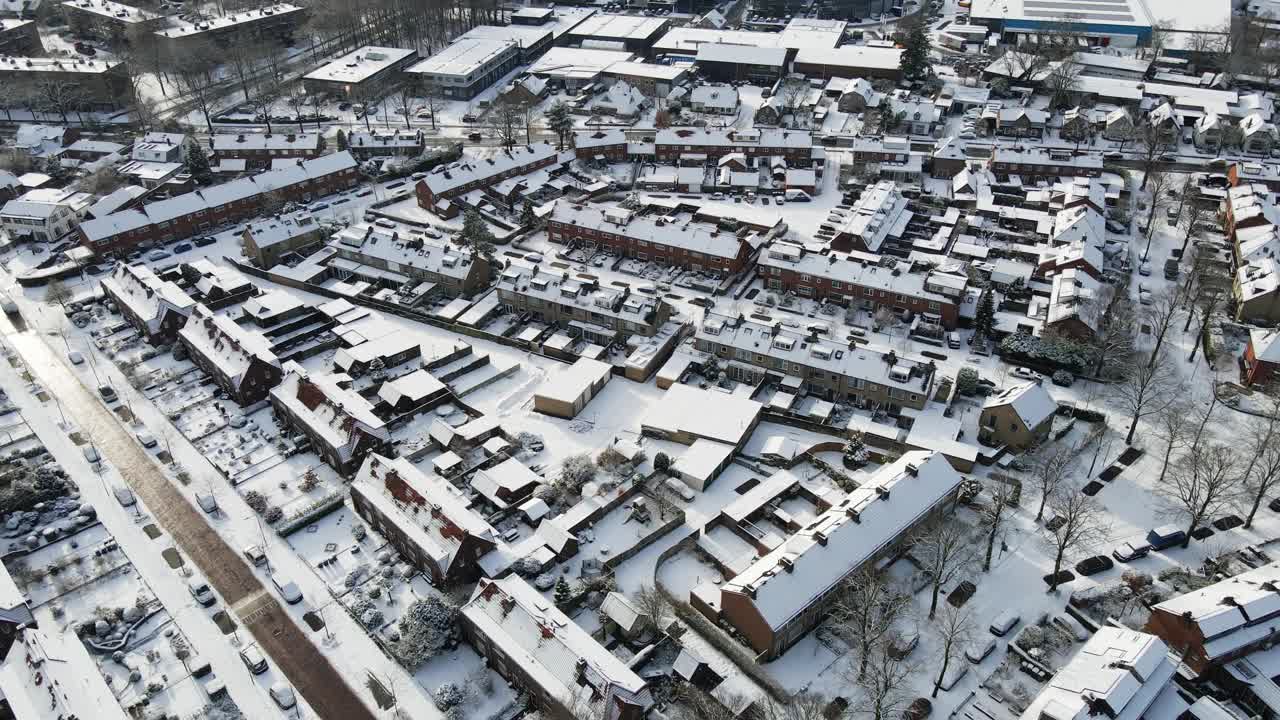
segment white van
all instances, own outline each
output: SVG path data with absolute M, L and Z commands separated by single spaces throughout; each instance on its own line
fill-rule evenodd
M 276 589 L 284 600 L 289 604 L 296 604 L 302 601 L 303 597 L 301 592 L 297 585 L 291 579 L 278 573 L 271 573 L 271 580 Z
M 962 344 L 961 338 L 959 333 L 955 331 L 951 331 L 947 333 L 946 338 L 948 347 L 954 349 L 959 349 Z
M 990 632 L 994 635 L 1001 637 L 1005 636 L 1008 632 L 1020 622 L 1020 615 L 1014 610 L 1010 609 L 1006 609 L 995 618 L 989 628 Z

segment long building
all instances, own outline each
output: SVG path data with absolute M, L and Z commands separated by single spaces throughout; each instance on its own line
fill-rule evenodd
M 437 286 L 438 291 L 450 297 L 469 296 L 489 286 L 490 263 L 487 258 L 424 236 L 390 232 L 369 223 L 361 222 L 346 228 L 336 234 L 330 246 L 335 252 L 335 257 L 328 265 L 341 277 L 356 276 L 378 285 L 401 287 L 424 282 Z
M 406 68 L 405 72 L 419 77 L 421 85 L 433 89 L 446 99 L 469 100 L 490 87 L 519 64 L 521 56 L 521 47 L 515 40 L 481 38 L 456 41 L 435 54 Z
M 308 94 L 327 95 L 343 98 L 357 97 L 372 100 L 399 78 L 402 70 L 418 60 L 417 50 L 386 47 L 366 46 L 351 52 L 303 76 L 303 84 Z
M 282 44 L 290 41 L 295 30 L 306 19 L 308 12 L 306 8 L 281 2 L 211 17 L 194 15 L 180 16 L 175 24 L 155 31 L 163 49 L 167 50 L 171 58 L 180 58 L 183 53 L 211 46 L 226 47 L 235 42 L 250 40 L 260 43 L 275 43 Z
M 149 204 L 137 209 L 129 209 L 82 223 L 78 229 L 82 245 L 100 253 L 128 248 L 144 242 L 165 241 L 187 238 L 217 226 L 255 216 L 261 212 L 261 200 L 267 193 L 275 193 L 287 200 L 308 200 L 354 186 L 359 178 L 357 164 L 349 152 L 340 152 L 308 161 L 298 161 L 285 167 Z
M 150 10 L 110 0 L 67 0 L 60 5 L 70 29 L 78 35 L 101 38 L 113 43 L 127 41 L 129 32 L 152 31 L 162 28 L 168 20 L 165 16 Z
M 234 401 L 243 406 L 265 399 L 271 388 L 279 383 L 282 375 L 280 362 L 271 349 L 270 343 L 259 334 L 240 325 L 225 315 L 216 315 L 202 303 L 195 307 L 190 318 L 178 334 L 179 341 L 185 346 L 192 361 L 214 380 L 219 387 Z
M 226 161 L 243 160 L 248 171 L 259 171 L 269 168 L 277 160 L 291 159 L 310 160 L 319 157 L 325 146 L 323 138 L 319 133 L 296 133 L 291 131 L 282 133 L 221 133 L 213 135 L 209 140 L 211 160 L 221 163 Z
M 391 439 L 386 421 L 375 414 L 373 403 L 352 388 L 352 378 L 347 374 L 309 373 L 293 361 L 283 367 L 283 378 L 270 392 L 270 401 L 276 414 L 286 426 L 308 438 L 314 451 L 340 475 L 350 478 L 360 466 L 365 457 L 371 453 L 391 454 Z
M 691 604 L 716 622 L 724 621 L 741 633 L 753 651 L 766 659 L 775 659 L 821 622 L 836 595 L 842 581 L 863 567 L 899 553 L 904 539 L 924 523 L 952 509 L 962 479 L 942 454 L 910 450 L 894 463 L 881 467 L 860 486 L 718 588 L 715 606 L 695 591 Z
M 743 153 L 747 158 L 772 157 L 782 157 L 786 159 L 790 167 L 806 167 L 813 161 L 814 153 L 812 134 L 808 131 L 766 128 L 742 130 L 732 129 L 671 128 L 658 130 L 655 135 L 654 154 L 661 163 L 678 163 L 683 156 L 705 155 L 705 160 L 716 160 L 725 155 L 733 153 Z
M 672 309 L 665 300 L 625 289 L 601 288 L 598 283 L 569 279 L 567 275 L 540 272 L 536 266 L 530 272 L 511 267 L 504 272 L 497 286 L 499 300 L 505 309 L 518 312 L 527 312 L 539 320 L 569 330 L 593 342 L 607 345 L 634 335 L 653 337 L 671 317 Z
M 464 160 L 452 164 L 439 166 L 418 182 L 415 189 L 419 205 L 425 209 L 431 209 L 439 201 L 454 198 L 472 191 L 486 189 L 506 179 L 526 174 L 553 164 L 558 160 L 558 153 L 555 147 L 545 142 L 528 145 L 517 145 L 509 149 L 501 149 L 486 157 Z
M 861 407 L 882 409 L 894 414 L 903 408 L 922 410 L 933 392 L 934 371 L 930 363 L 900 357 L 892 350 L 883 350 L 851 342 L 847 345 L 835 340 L 789 331 L 778 324 L 772 325 L 708 312 L 695 335 L 695 348 L 725 360 L 729 377 L 745 382 L 758 382 L 767 376 L 800 378 L 812 394 L 833 401 L 850 401 Z
M 939 270 L 912 272 L 911 264 L 895 258 L 858 253 L 843 254 L 833 251 L 814 253 L 792 243 L 775 242 L 760 255 L 756 270 L 771 291 L 793 291 L 804 297 L 833 300 L 849 307 L 857 307 L 874 312 L 885 307 L 898 314 L 935 315 L 947 330 L 956 329 L 968 284 L 965 273 Z
M 0 56 L 0 86 L 27 93 L 26 97 L 37 98 L 39 87 L 55 84 L 76 91 L 67 95 L 68 101 L 63 108 L 43 108 L 54 113 L 65 112 L 70 120 L 77 110 L 105 111 L 121 108 L 129 102 L 130 92 L 129 79 L 122 62 L 111 60 L 97 60 L 73 58 L 43 58 Z
M 698 271 L 729 275 L 743 271 L 766 235 L 747 228 L 736 230 L 723 229 L 717 224 L 692 221 L 673 222 L 662 216 L 637 213 L 629 210 L 558 202 L 547 223 L 548 239 L 554 242 L 567 244 L 576 241 L 600 245 L 624 256 L 654 261 Z
M 172 342 L 193 312 L 196 303 L 181 287 L 169 280 L 162 280 L 148 266 L 140 264 L 119 264 L 101 283 L 104 294 L 115 302 L 122 315 L 147 342 L 154 345 Z
M 44 54 L 44 49 L 38 31 L 37 21 L 33 20 L 10 18 L 0 18 L 0 55 L 32 57 Z

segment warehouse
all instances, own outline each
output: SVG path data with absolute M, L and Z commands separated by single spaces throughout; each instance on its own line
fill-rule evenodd
M 592 41 L 601 41 L 621 44 L 621 48 L 647 57 L 655 42 L 670 28 L 668 19 L 638 15 L 599 14 L 590 16 L 578 24 L 566 34 L 564 45 L 581 46 Z
M 573 365 L 563 368 L 539 388 L 534 394 L 534 409 L 539 412 L 567 419 L 571 419 L 577 416 L 597 393 L 601 391 L 612 377 L 612 366 L 607 363 L 583 357 L 577 360 Z
M 602 79 L 606 69 L 617 63 L 634 59 L 632 52 L 606 50 L 556 47 L 544 54 L 540 60 L 528 69 L 530 74 L 548 81 L 554 87 L 562 87 L 572 92 Z
M 897 81 L 901 79 L 900 60 L 902 50 L 893 47 L 846 46 L 837 48 L 801 48 L 796 55 L 792 70 L 811 78 L 819 77 L 825 79 L 834 77 L 853 78 L 882 78 Z
M 1194 2 L 1162 2 L 1158 7 L 1143 0 L 973 0 L 971 22 L 982 24 L 1001 34 L 1001 42 L 1015 43 L 1024 38 L 1065 29 L 1090 45 L 1125 47 L 1150 45 L 1153 24 L 1158 22 L 1165 31 L 1166 49 L 1184 49 L 1193 34 L 1228 24 L 1231 19 L 1231 4 L 1229 0 L 1198 0 Z
M 330 96 L 349 99 L 354 97 L 373 98 L 399 78 L 400 71 L 418 59 L 417 51 L 408 49 L 366 46 L 348 54 L 304 76 L 303 82 L 308 94 Z
M 700 46 L 696 57 L 699 70 L 710 79 L 723 82 L 749 82 L 753 84 L 768 86 L 776 82 L 782 75 L 786 62 L 787 50 L 783 48 L 768 48 L 739 45 L 709 43 Z
M 454 40 L 455 42 L 477 40 L 514 40 L 520 48 L 521 64 L 531 63 L 544 53 L 554 43 L 554 36 L 551 27 L 514 25 L 504 26 L 483 25 L 472 28 Z
M 469 100 L 491 86 L 520 63 L 520 45 L 513 40 L 480 39 L 476 40 L 460 40 L 446 47 L 438 53 L 407 68 L 405 72 L 419 76 L 423 85 L 438 88 L 441 95 L 447 98 Z

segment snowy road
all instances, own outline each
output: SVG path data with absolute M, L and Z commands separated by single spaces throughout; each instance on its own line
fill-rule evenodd
M 7 342 L 16 350 L 39 380 L 58 398 L 64 411 L 93 436 L 96 447 L 124 477 L 149 508 L 154 508 L 157 521 L 183 551 L 198 566 L 228 606 L 236 610 L 241 625 L 248 628 L 260 647 L 321 718 L 374 718 L 372 713 L 260 582 L 251 569 L 187 501 L 95 397 L 74 376 L 42 339 L 30 331 L 17 332 L 7 321 L 2 325 Z

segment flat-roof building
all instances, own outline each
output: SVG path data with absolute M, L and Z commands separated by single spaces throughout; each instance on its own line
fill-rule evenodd
M 303 84 L 309 94 L 326 95 L 345 98 L 358 97 L 371 99 L 398 79 L 400 71 L 418 59 L 417 50 L 385 47 L 366 46 L 333 61 L 303 76 Z
M 435 54 L 406 68 L 404 72 L 418 75 L 423 85 L 434 89 L 446 98 L 468 100 L 487 89 L 520 63 L 521 47 L 515 40 L 494 39 L 457 40 Z
M 562 367 L 547 380 L 542 383 L 534 393 L 534 409 L 539 412 L 567 419 L 571 419 L 577 416 L 597 393 L 608 383 L 612 375 L 612 366 L 607 363 L 587 358 L 579 358 L 573 365 Z
M 146 9 L 110 0 L 67 0 L 61 4 L 62 11 L 72 31 L 78 34 L 103 38 L 111 42 L 119 42 L 126 39 L 126 34 L 131 31 L 152 31 L 162 28 L 167 21 L 166 16 Z
M 512 24 L 507 26 L 481 25 L 472 28 L 456 38 L 454 42 L 477 40 L 514 40 L 520 47 L 521 63 L 530 63 L 543 54 L 554 42 L 555 36 L 550 27 Z
M 306 17 L 307 9 L 288 3 L 276 4 L 227 14 L 217 17 L 182 16 L 175 24 L 155 32 L 172 57 L 178 57 L 183 51 L 197 46 L 204 41 L 225 47 L 240 38 L 249 38 L 264 42 L 286 42 Z
M 890 47 L 856 46 L 845 46 L 836 48 L 804 47 L 795 54 L 792 70 L 808 77 L 819 77 L 825 79 L 833 77 L 854 78 L 858 77 L 890 79 L 896 81 L 901 79 L 900 61 L 902 49 Z
M 640 54 L 647 57 L 657 40 L 669 29 L 670 23 L 664 18 L 639 15 L 607 14 L 597 14 L 584 19 L 565 35 L 567 45 L 581 45 L 587 41 L 607 41 L 620 43 L 626 51 Z
M 685 64 L 657 64 L 638 61 L 623 61 L 614 63 L 604 69 L 603 77 L 607 81 L 625 81 L 649 98 L 659 97 L 665 98 L 675 86 L 682 82 L 688 75 L 690 68 Z
M 34 56 L 43 55 L 44 49 L 38 31 L 37 22 L 32 20 L 9 18 L 0 18 L 0 55 L 23 56 Z
M 545 80 L 554 85 L 559 85 L 574 91 L 582 86 L 599 81 L 606 69 L 618 63 L 631 60 L 636 56 L 630 51 L 557 47 L 548 51 L 529 69 L 529 73 Z
M 40 86 L 52 83 L 77 89 L 78 104 L 70 104 L 66 109 L 68 113 L 79 110 L 112 110 L 122 107 L 129 99 L 129 80 L 123 63 L 111 60 L 91 60 L 75 58 L 43 58 L 0 56 L 0 85 L 34 94 Z
M 1017 43 L 1018 37 L 1052 31 L 1065 25 L 1069 26 L 1073 35 L 1095 45 L 1130 47 L 1150 44 L 1154 24 L 1160 24 L 1167 43 L 1166 48 L 1184 49 L 1192 33 L 1211 32 L 1231 20 L 1232 6 L 1230 0 L 1206 0 L 1199 2 L 1150 3 L 1143 0 L 973 0 L 970 15 L 974 23 L 981 23 L 1000 33 L 1004 42 Z

